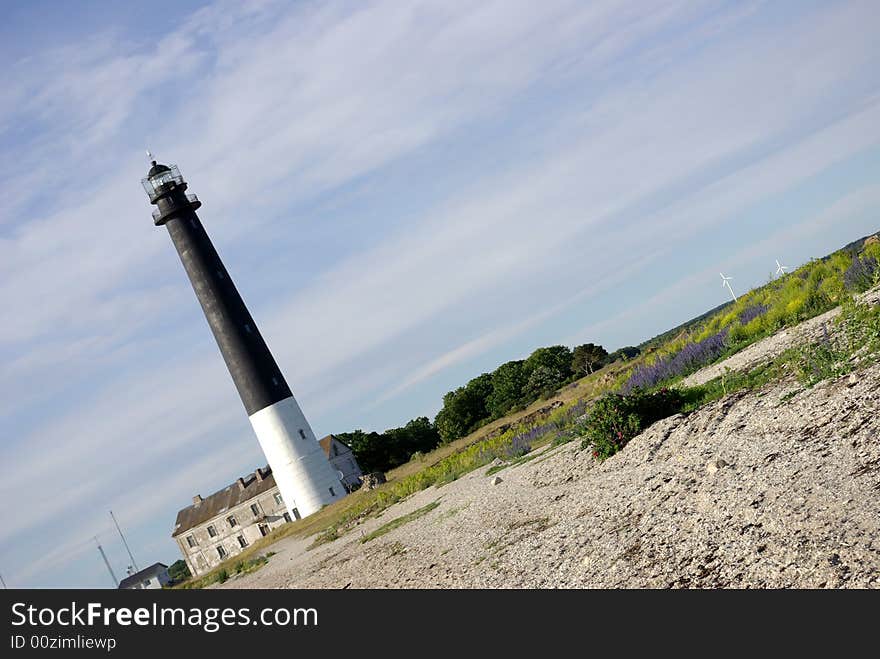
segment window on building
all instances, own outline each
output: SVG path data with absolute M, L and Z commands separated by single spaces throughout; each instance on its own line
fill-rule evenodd
M 285 522 L 291 523 L 290 522 L 292 521 L 289 513 L 288 512 L 284 512 L 283 515 L 284 520 L 285 518 Z
M 299 435 L 300 435 L 302 439 L 306 439 L 306 435 L 303 429 L 299 429 Z
M 237 539 L 239 544 L 241 548 L 244 548 L 248 546 L 248 542 L 247 541 L 244 537 L 243 535 L 239 535 Z
M 281 493 L 275 493 L 274 498 L 276 504 L 279 505 L 283 505 L 283 500 L 280 494 Z
M 253 503 L 255 504 L 251 504 L 250 508 L 252 512 L 255 517 L 260 515 L 260 509 L 258 503 Z
M 191 535 L 186 536 L 187 543 L 190 549 L 191 548 L 195 548 L 197 543 L 196 542 L 193 535 L 189 534 Z
M 215 537 L 218 535 L 217 534 L 216 530 L 212 524 L 207 527 L 207 531 L 209 535 L 209 537 Z
M 227 556 L 227 552 L 224 547 L 221 545 L 217 547 L 217 551 L 220 558 L 223 559 Z
M 269 529 L 268 525 L 264 524 L 260 524 L 259 527 L 260 532 L 262 536 L 264 536 L 268 535 L 269 531 Z
M 252 329 L 250 325 L 251 324 L 246 324 L 245 323 L 244 328 L 247 333 L 252 333 Z
M 273 377 L 272 380 L 273 385 L 277 386 L 279 383 L 277 378 L 275 377 Z
M 331 495 L 331 496 L 335 496 L 335 492 L 333 487 L 330 487 L 328 488 Z
M 143 582 L 143 587 L 149 587 L 151 581 L 148 579 Z
M 230 527 L 234 527 L 237 525 L 237 521 L 234 515 L 227 517 L 227 520 Z
M 217 272 L 218 278 L 222 280 L 223 278 L 224 280 L 224 275 L 222 271 L 223 270 L 218 269 Z

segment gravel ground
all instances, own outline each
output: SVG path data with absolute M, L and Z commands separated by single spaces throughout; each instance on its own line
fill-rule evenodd
M 575 442 L 542 452 L 535 460 L 499 471 L 502 482 L 494 486 L 483 468 L 441 488 L 430 488 L 386 510 L 381 518 L 368 520 L 334 542 L 307 551 L 309 540 L 283 539 L 273 549 L 278 552 L 263 569 L 223 584 L 233 588 L 352 588 L 713 587 L 879 587 L 880 578 L 880 365 L 802 392 L 794 383 L 776 384 L 756 393 L 731 395 L 688 416 L 678 415 L 656 423 L 613 458 L 599 464 Z M 435 501 L 440 505 L 421 517 L 367 543 L 359 539 L 381 525 Z

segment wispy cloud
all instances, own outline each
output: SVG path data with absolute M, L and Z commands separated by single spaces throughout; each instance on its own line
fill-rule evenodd
M 810 8 L 780 3 L 659 2 L 652 5 L 552 0 L 547 2 L 285 3 L 210 2 L 157 41 L 142 41 L 115 24 L 96 25 L 91 35 L 9 64 L 0 103 L 0 300 L 9 312 L 0 326 L 0 413 L 4 417 L 0 495 L 10 497 L 37 477 L 44 484 L 27 515 L 3 520 L 0 555 L 18 584 L 107 584 L 87 553 L 66 553 L 103 528 L 107 500 L 125 509 L 133 542 L 153 547 L 192 493 L 222 486 L 262 459 L 167 235 L 152 226 L 138 181 L 144 172 L 143 148 L 178 163 L 204 203 L 202 216 L 316 430 L 395 425 L 435 407 L 443 392 L 471 376 L 489 355 L 512 359 L 544 342 L 595 338 L 614 343 L 655 322 L 674 321 L 683 297 L 699 303 L 705 261 L 691 256 L 714 249 L 711 233 L 743 225 L 726 258 L 767 237 L 741 219 L 772 199 L 780 210 L 817 187 L 827 207 L 847 198 L 846 227 L 878 201 L 864 190 L 876 174 L 880 88 L 872 3 L 851 2 Z M 765 216 L 774 236 L 788 240 L 833 227 L 781 212 Z M 46 528 L 70 527 L 47 549 Z M 833 234 L 828 249 L 852 238 Z

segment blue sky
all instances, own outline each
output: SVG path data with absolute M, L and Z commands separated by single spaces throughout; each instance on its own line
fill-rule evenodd
M 163 161 L 177 163 L 204 205 L 199 213 L 317 433 L 390 427 L 437 411 L 443 392 L 541 345 L 600 342 L 610 349 L 637 343 L 725 301 L 719 270 L 741 291 L 768 280 L 776 258 L 793 267 L 880 228 L 880 59 L 875 2 L 482 2 L 267 2 L 9 3 L 0 33 L 5 70 L 0 100 L 0 296 L 6 313 L 0 328 L 0 494 L 6 502 L 0 527 L 0 572 L 11 587 L 108 587 L 110 581 L 91 536 L 98 535 L 119 575 L 128 563 L 107 511 L 116 512 L 140 565 L 178 558 L 170 533 L 176 512 L 196 493 L 206 495 L 265 462 L 169 237 L 153 224 L 141 184 L 148 147 Z

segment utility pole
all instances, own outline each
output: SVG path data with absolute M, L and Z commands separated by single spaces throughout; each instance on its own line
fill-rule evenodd
M 137 565 L 124 536 L 111 509 L 110 514 L 111 518 L 112 518 L 130 558 L 136 573 L 139 569 Z
M 115 575 L 103 549 L 98 540 L 97 536 L 94 537 L 98 549 L 112 578 L 114 582 L 114 584 L 118 589 L 119 583 Z

